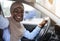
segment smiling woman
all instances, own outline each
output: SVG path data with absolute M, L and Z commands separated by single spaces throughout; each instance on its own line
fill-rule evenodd
M 24 9 L 23 5 L 19 2 L 17 2 L 13 4 L 12 5 L 10 9 L 11 14 L 14 19 L 19 22 L 23 20 L 23 17 Z M 19 5 L 17 5 L 18 3 Z M 15 5 L 14 6 L 14 4 L 15 4 Z M 22 5 L 20 5 L 20 4 L 21 4 Z
M 26 16 L 25 18 L 28 18 L 28 19 L 33 19 L 33 18 L 36 18 L 37 19 L 37 18 L 44 17 L 45 15 L 43 14 L 43 12 L 40 11 L 38 11 L 32 7 L 26 4 L 25 3 L 23 4 L 24 3 L 18 2 L 17 0 L 16 2 L 12 2 L 10 3 L 10 0 L 9 3 L 8 3 L 9 5 L 7 6 L 7 4 L 5 4 L 5 7 L 7 9 L 5 12 L 8 12 L 7 14 L 11 14 L 11 16 L 8 18 L 10 23 L 10 31 L 11 33 L 10 34 L 11 34 L 11 41 L 18 41 L 19 39 L 21 39 L 22 36 L 26 37 L 27 39 L 33 40 L 35 37 L 39 32 L 42 26 L 43 27 L 45 23 L 45 21 L 42 22 L 40 25 L 40 27 L 37 25 L 35 28 L 32 32 L 30 32 L 23 27 L 20 22 L 23 20 L 24 17 L 23 17 L 23 14 L 26 14 L 26 15 L 24 15 L 24 16 Z M 10 11 L 9 13 L 8 11 Z M 41 15 L 42 13 L 43 15 Z M 44 23 L 43 25 L 42 23 Z M 24 31 L 24 34 L 23 34 Z M 10 9 L 8 10 L 8 9 Z M 38 16 L 36 17 L 36 16 Z M 6 14 L 5 15 L 6 15 Z M 44 16 L 43 15 L 44 15 Z M 34 21 L 33 22 L 34 22 Z
M 10 25 L 11 37 L 11 41 L 18 41 L 20 37 L 20 40 L 22 36 L 29 38 L 27 39 L 32 39 L 33 40 L 36 35 L 37 35 L 40 30 L 40 27 L 37 26 L 31 33 L 23 27 L 23 26 L 20 22 L 23 20 L 24 8 L 22 3 L 17 1 L 15 2 L 11 5 L 10 11 L 11 13 L 11 17 L 9 17 Z M 44 25 L 44 24 L 43 23 L 43 25 Z M 37 34 L 34 34 L 35 33 Z M 28 35 L 28 36 L 27 37 L 27 35 Z M 34 35 L 34 36 L 33 37 L 33 35 Z M 31 37 L 30 38 L 30 36 L 31 36 Z

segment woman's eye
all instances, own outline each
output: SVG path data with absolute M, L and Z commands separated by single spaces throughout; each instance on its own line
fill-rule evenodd
M 15 12 L 18 12 L 17 8 L 16 10 L 15 8 Z
M 15 7 L 14 12 L 18 12 L 18 9 L 16 8 Z

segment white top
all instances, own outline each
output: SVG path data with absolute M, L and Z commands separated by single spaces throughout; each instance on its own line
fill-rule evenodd
M 0 29 L 3 29 L 8 27 L 9 23 L 8 19 L 4 18 L 1 14 L 0 16 Z
M 28 39 L 33 40 L 40 31 L 42 29 L 40 27 L 36 26 L 36 28 L 31 32 L 29 32 L 29 31 L 25 29 L 23 36 L 27 38 Z

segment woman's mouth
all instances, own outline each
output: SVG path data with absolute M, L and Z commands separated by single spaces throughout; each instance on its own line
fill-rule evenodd
M 18 17 L 16 18 L 20 18 L 22 17 Z

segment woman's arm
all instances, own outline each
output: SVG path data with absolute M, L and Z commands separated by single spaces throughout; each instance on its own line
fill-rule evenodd
M 34 37 L 38 34 L 41 29 L 39 26 L 35 26 L 37 27 L 31 32 L 30 32 L 27 30 L 26 29 L 20 22 L 21 26 L 25 29 L 24 30 L 23 36 L 27 38 L 28 39 L 32 39 L 30 40 L 34 39 Z
M 32 32 L 29 32 L 29 31 L 25 29 L 24 32 L 23 36 L 27 38 L 32 40 L 32 38 L 33 40 L 35 36 L 40 32 L 41 28 L 45 27 L 44 26 L 47 22 L 47 20 L 43 20 Z
M 37 26 L 32 32 L 29 32 L 29 31 L 25 29 L 23 36 L 27 38 L 33 40 L 31 39 L 35 39 L 33 38 L 38 34 L 41 29 L 41 28 Z
M 29 32 L 29 31 L 25 29 L 24 33 L 24 37 L 25 37 L 32 40 L 32 38 L 33 40 L 35 36 L 40 32 L 41 28 L 45 27 L 44 26 L 47 22 L 47 20 L 43 20 L 32 32 Z

